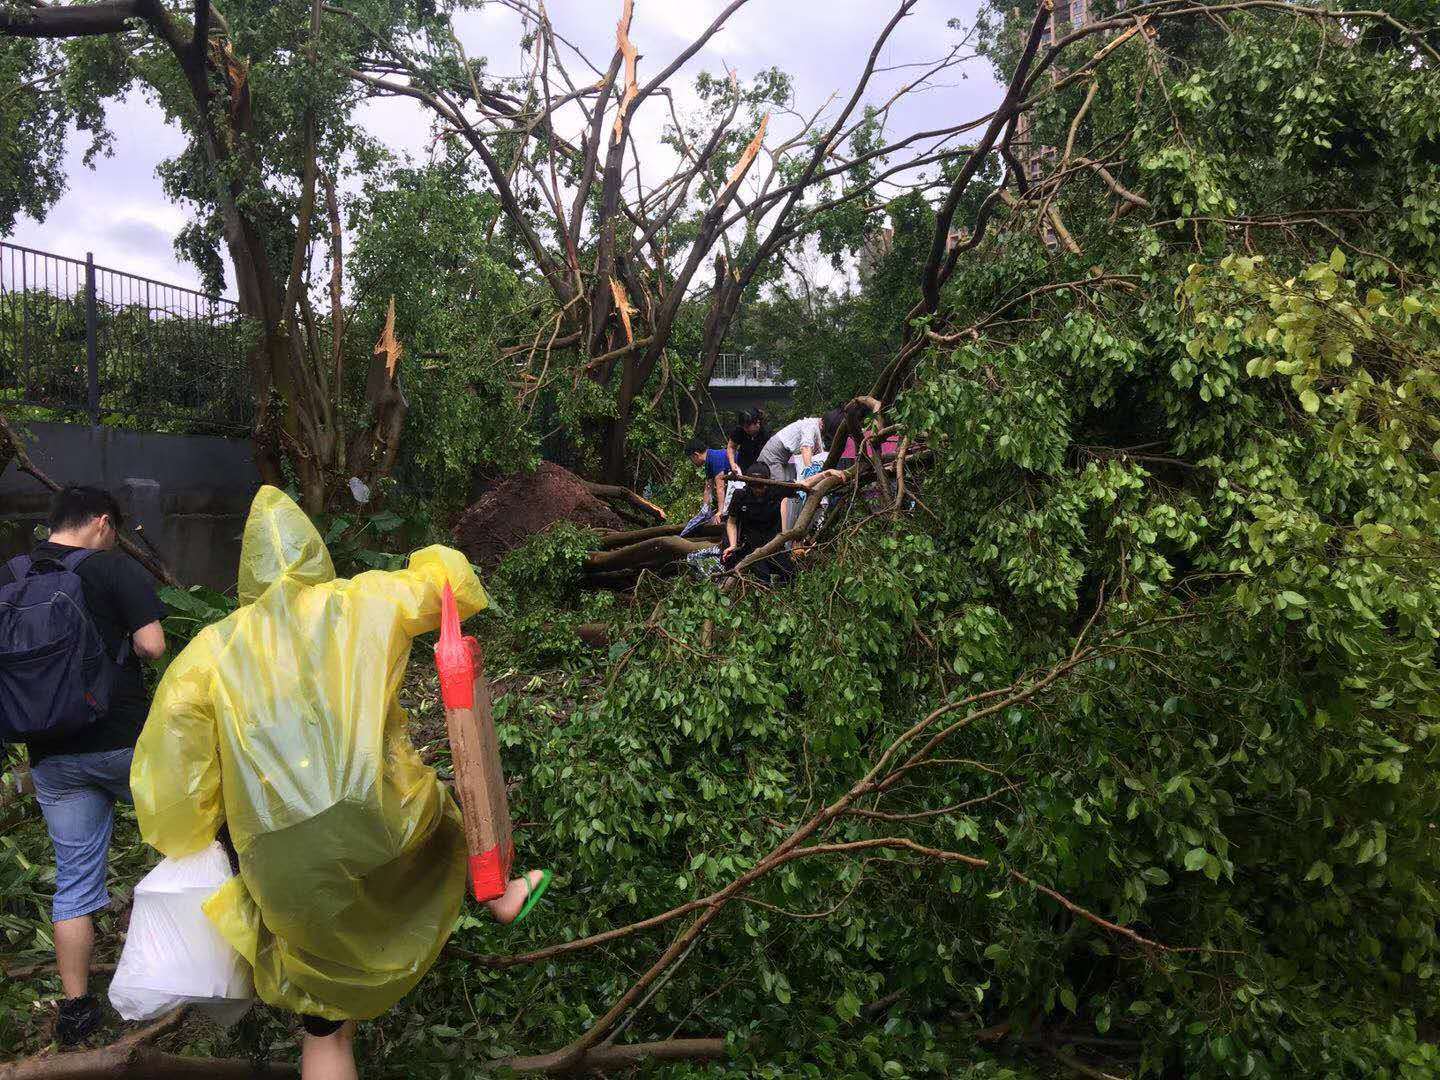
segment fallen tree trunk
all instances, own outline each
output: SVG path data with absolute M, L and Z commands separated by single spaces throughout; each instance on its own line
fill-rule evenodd
M 694 541 L 674 536 L 659 536 L 613 550 L 593 552 L 586 560 L 585 571 L 587 575 L 617 571 L 634 571 L 662 566 L 679 561 L 688 555 L 715 546 L 713 541 Z
M 653 539 L 667 537 L 678 537 L 685 526 L 672 524 L 633 530 L 619 530 L 603 533 L 598 549 L 604 551 L 614 550 Z M 690 536 L 716 542 L 723 538 L 723 527 L 708 523 L 695 530 Z
M 248 1060 L 188 1057 L 157 1050 L 149 1043 L 182 1028 L 187 1014 L 186 1008 L 181 1007 L 109 1045 L 92 1050 L 63 1053 L 44 1053 L 0 1065 L 0 1080 L 177 1080 L 299 1080 L 299 1070 L 292 1065 L 256 1064 Z
M 641 518 L 662 521 L 667 520 L 665 511 L 630 489 L 621 486 L 582 481 L 583 485 L 589 493 L 610 503 L 618 509 L 628 510 L 638 514 Z
M 157 1080 L 298 1080 L 300 1074 L 295 1066 L 269 1063 L 257 1065 L 247 1060 L 188 1057 L 164 1052 L 142 1044 L 127 1045 L 123 1041 L 94 1050 L 32 1057 L 8 1064 L 0 1064 L 0 1080 Z
M 583 583 L 590 588 L 606 588 L 618 591 L 625 591 L 634 588 L 644 570 L 623 570 L 591 573 L 586 575 Z
M 612 1069 L 632 1068 L 646 1062 L 723 1060 L 728 1056 L 725 1040 L 721 1038 L 682 1038 L 655 1042 L 624 1045 L 602 1045 L 590 1049 L 578 1060 L 567 1060 L 559 1053 L 510 1059 L 501 1063 L 507 1068 L 521 1072 L 581 1074 Z
M 612 550 L 655 538 L 669 536 L 678 536 L 684 526 L 668 524 L 633 530 L 614 530 L 602 533 L 598 550 Z

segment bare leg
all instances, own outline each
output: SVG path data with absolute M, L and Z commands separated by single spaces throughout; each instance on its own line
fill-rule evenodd
M 502 924 L 508 924 L 516 918 L 533 888 L 538 885 L 543 875 L 542 870 L 529 870 L 524 877 L 513 879 L 508 883 L 507 890 L 501 897 L 487 902 L 487 906 L 494 918 Z
M 302 1080 L 357 1080 L 358 1074 L 354 1059 L 353 1044 L 355 1025 L 353 1021 L 347 1021 L 338 1031 L 330 1036 L 320 1037 L 305 1034 L 302 1045 L 301 1072 Z
M 66 997 L 74 999 L 85 996 L 88 991 L 88 978 L 94 943 L 94 925 L 90 914 L 56 922 L 53 926 L 57 967 Z

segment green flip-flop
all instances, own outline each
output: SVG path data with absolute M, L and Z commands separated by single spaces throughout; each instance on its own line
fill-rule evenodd
M 541 871 L 542 877 L 536 885 L 530 888 L 529 894 L 520 911 L 510 925 L 517 925 L 522 921 L 541 898 L 550 884 L 552 877 L 552 872 L 547 869 Z M 528 874 L 526 878 L 527 887 L 529 887 Z

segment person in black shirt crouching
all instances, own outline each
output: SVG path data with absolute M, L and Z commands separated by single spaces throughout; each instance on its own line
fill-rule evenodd
M 730 570 L 777 536 L 781 527 L 781 506 L 786 493 L 784 489 L 760 484 L 747 484 L 732 500 L 726 523 L 728 545 L 721 556 L 721 565 Z M 765 584 L 788 579 L 794 568 L 790 553 L 783 549 L 746 568 L 748 573 Z M 762 463 L 754 463 L 746 471 L 745 476 L 770 480 L 770 468 Z

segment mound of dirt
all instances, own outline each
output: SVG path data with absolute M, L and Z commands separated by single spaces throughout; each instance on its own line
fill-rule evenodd
M 456 545 L 475 564 L 485 570 L 493 570 L 508 551 L 557 522 L 568 521 L 578 526 L 599 529 L 621 529 L 625 524 L 608 505 L 586 490 L 579 478 L 563 467 L 545 461 L 531 474 L 517 473 L 502 480 L 486 491 L 457 520 L 452 533 Z

